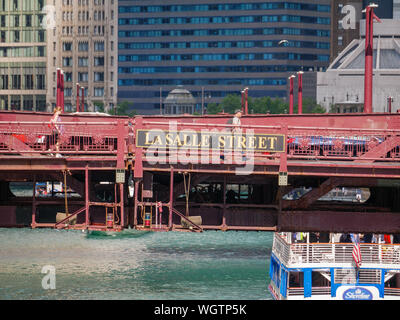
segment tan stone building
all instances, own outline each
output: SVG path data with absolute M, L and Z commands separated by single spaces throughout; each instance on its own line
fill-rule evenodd
M 55 9 L 56 21 L 55 28 L 48 32 L 48 72 L 47 84 L 48 88 L 47 99 L 49 110 L 56 105 L 56 80 L 57 68 L 63 69 L 65 80 L 65 111 L 76 111 L 76 83 L 85 88 L 85 111 L 107 110 L 115 108 L 117 101 L 117 90 L 118 78 L 117 74 L 118 56 L 118 0 L 52 0 Z
M 45 14 L 43 10 L 47 2 L 46 0 L 0 0 L 0 110 L 9 110 L 42 111 L 46 110 L 46 68 L 47 62 L 46 31 L 42 26 L 42 21 Z

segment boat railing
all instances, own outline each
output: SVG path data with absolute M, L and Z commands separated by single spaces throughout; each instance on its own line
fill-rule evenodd
M 400 288 L 390 288 L 386 287 L 385 286 L 384 291 L 385 296 L 398 296 L 399 298 L 400 294 Z
M 350 267 L 354 260 L 352 255 L 353 247 L 353 243 L 298 243 L 290 244 L 282 237 L 277 233 L 274 238 L 273 253 L 288 267 L 292 266 L 310 264 L 339 265 L 343 266 L 348 264 Z M 396 244 L 361 243 L 360 246 L 362 265 L 396 265 L 400 264 L 400 245 Z

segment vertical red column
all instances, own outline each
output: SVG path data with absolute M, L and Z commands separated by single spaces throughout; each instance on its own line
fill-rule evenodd
M 81 87 L 81 106 L 82 112 L 85 112 L 84 97 L 85 91 L 84 87 Z
M 174 182 L 174 169 L 175 168 L 171 167 L 170 176 L 170 190 L 169 209 L 168 229 L 172 230 L 173 224 L 172 213 L 173 215 L 173 200 Z
M 80 112 L 80 86 L 78 82 L 76 85 L 77 92 L 76 103 L 76 112 Z
M 365 69 L 364 92 L 364 113 L 372 113 L 373 111 L 372 105 L 373 101 L 373 22 L 375 18 L 380 23 L 380 19 L 374 14 L 373 8 L 378 6 L 376 5 L 368 5 L 365 11 L 366 17 L 366 23 L 365 46 Z
M 294 80 L 295 76 L 293 75 L 289 77 L 290 87 L 289 105 L 289 114 L 293 114 L 294 108 Z
M 60 92 L 61 84 L 61 71 L 58 67 L 57 69 L 57 88 L 56 103 L 56 107 L 61 106 L 61 90 Z
M 242 90 L 241 93 L 241 109 L 244 114 L 244 90 Z
M 90 208 L 89 185 L 89 176 L 88 163 L 86 163 L 85 170 L 85 209 L 86 207 L 85 224 L 86 228 L 90 227 L 89 226 L 90 220 L 90 214 L 89 212 Z
M 302 114 L 303 104 L 303 71 L 300 71 L 296 74 L 298 74 L 298 114 Z
M 247 115 L 248 115 L 248 88 L 247 88 L 243 91 L 245 91 L 245 110 L 244 114 Z
M 64 73 L 61 69 L 60 84 L 61 84 L 60 89 L 61 94 L 60 97 L 61 97 L 60 99 L 60 103 L 62 111 L 63 114 L 64 112 Z
M 119 184 L 120 190 L 120 207 L 121 213 L 120 211 L 121 217 L 121 221 L 120 219 L 121 227 L 121 231 L 124 227 L 125 225 L 125 221 L 124 204 L 124 184 L 120 183 L 122 184 Z

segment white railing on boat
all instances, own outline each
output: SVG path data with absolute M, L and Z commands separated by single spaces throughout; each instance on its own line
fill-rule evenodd
M 307 264 L 319 264 L 327 267 L 337 265 L 352 264 L 354 260 L 352 256 L 353 247 L 353 243 L 299 243 L 289 244 L 283 237 L 276 233 L 274 239 L 273 252 L 287 267 L 296 266 Z M 362 262 L 362 266 L 370 265 L 391 266 L 398 268 L 400 261 L 400 245 L 396 244 L 371 244 L 361 243 L 360 247 Z
M 384 288 L 384 292 L 385 296 L 400 296 L 400 289 L 398 288 Z
M 331 287 L 313 287 L 312 290 L 312 294 L 313 296 L 320 295 L 331 295 Z M 304 288 L 302 287 L 289 287 L 287 290 L 287 294 L 289 297 L 292 296 L 303 296 L 304 294 Z

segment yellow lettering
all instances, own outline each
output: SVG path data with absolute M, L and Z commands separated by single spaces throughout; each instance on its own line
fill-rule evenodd
M 193 139 L 192 138 L 193 144 L 192 142 L 193 147 L 199 147 L 200 145 L 198 142 L 198 137 L 197 133 L 193 133 L 192 135 Z
M 167 134 L 166 135 L 166 146 L 168 146 L 172 145 L 173 141 L 172 139 L 172 135 L 173 134 L 169 133 Z
M 223 136 L 219 136 L 218 141 L 219 139 L 219 147 L 221 148 L 225 148 L 226 144 L 225 137 Z
M 268 139 L 270 142 L 270 148 L 271 150 L 275 150 L 277 141 L 277 137 L 269 137 Z
M 182 146 L 182 142 L 180 138 L 179 134 L 177 134 L 173 142 L 173 145 L 176 146 Z
M 210 140 L 210 136 L 208 135 L 202 135 L 201 138 L 201 147 L 209 147 Z
M 150 132 L 146 132 L 145 135 L 145 145 L 151 145 L 152 143 L 153 142 L 149 141 L 149 136 Z
M 265 137 L 260 137 L 258 147 L 260 149 L 265 149 L 267 148 L 266 143 L 267 138 Z
M 255 147 L 255 143 L 257 139 L 257 137 L 253 137 L 255 136 L 251 137 L 250 136 L 249 143 L 249 147 L 250 149 L 254 149 Z
M 153 145 L 163 145 L 162 141 L 160 136 L 156 136 L 155 141 L 154 139 Z
M 237 147 L 239 148 L 246 149 L 246 137 L 244 136 L 237 136 L 237 138 L 239 138 L 237 142 Z
M 191 145 L 188 145 L 188 141 L 187 140 L 189 139 L 186 139 L 191 137 L 187 134 L 184 134 L 183 137 L 183 146 L 189 146 Z M 190 138 L 189 140 L 191 140 Z

